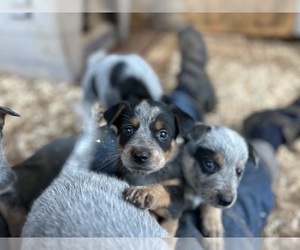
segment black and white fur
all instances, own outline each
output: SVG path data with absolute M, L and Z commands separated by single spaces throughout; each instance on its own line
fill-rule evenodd
M 112 107 L 105 112 L 104 116 L 107 121 L 109 126 L 114 126 L 117 136 L 117 144 L 120 150 L 120 157 L 124 172 L 125 168 L 133 173 L 145 175 L 159 170 L 164 167 L 167 162 L 171 159 L 176 149 L 176 139 L 180 134 L 184 134 L 192 125 L 194 120 L 175 106 L 169 106 L 169 105 L 151 100 L 143 100 L 135 105 L 131 105 L 126 102 L 122 102 Z
M 84 93 L 84 100 L 91 102 L 99 101 L 106 109 L 122 101 L 127 101 L 131 103 L 137 102 L 143 99 L 151 99 L 159 102 L 163 96 L 163 90 L 157 75 L 151 67 L 143 58 L 136 54 L 129 54 L 125 55 L 115 54 L 107 56 L 103 59 L 90 64 L 87 69 L 82 82 L 82 85 Z

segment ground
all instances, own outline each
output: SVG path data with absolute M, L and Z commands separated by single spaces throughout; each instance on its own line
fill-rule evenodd
M 300 94 L 300 43 L 296 41 L 291 41 L 251 38 L 235 35 L 204 34 L 209 56 L 207 71 L 215 88 L 218 98 L 218 104 L 217 109 L 206 117 L 207 123 L 222 124 L 233 128 L 239 131 L 242 120 L 253 111 L 287 105 Z M 78 104 L 82 95 L 80 85 L 44 80 L 29 80 L 14 75 L 0 74 L 0 105 L 9 107 L 21 114 L 21 118 L 11 117 L 7 119 L 4 134 L 5 151 L 11 165 L 21 161 L 28 157 L 37 149 L 53 139 L 78 133 L 80 126 L 80 121 L 77 114 Z M 300 237 L 300 210 L 298 204 L 300 200 L 300 167 L 298 163 L 300 159 L 300 152 L 290 152 L 287 148 L 283 147 L 279 150 L 278 158 L 280 170 L 280 176 L 274 187 L 277 199 L 275 207 L 264 231 L 264 236 L 273 237 Z M 141 33 L 132 35 L 130 41 L 118 48 L 116 52 L 133 52 L 140 53 L 155 69 L 163 82 L 165 91 L 169 92 L 176 84 L 175 77 L 178 71 L 180 58 L 177 48 L 176 34 L 150 31 L 145 31 Z M 300 150 L 299 140 L 295 146 Z

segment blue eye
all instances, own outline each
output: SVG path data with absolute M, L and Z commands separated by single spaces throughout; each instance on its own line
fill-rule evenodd
M 213 172 L 216 170 L 216 163 L 215 165 L 214 161 L 210 160 L 206 160 L 205 162 L 205 166 L 208 171 Z
M 237 176 L 241 177 L 240 176 L 242 175 L 243 171 L 243 169 L 239 168 L 237 168 L 236 171 Z
M 160 141 L 164 141 L 168 138 L 168 134 L 166 130 L 162 130 L 157 133 L 157 137 Z
M 128 136 L 132 134 L 133 132 L 133 127 L 131 126 L 128 126 L 124 127 L 122 131 L 123 131 L 124 135 Z

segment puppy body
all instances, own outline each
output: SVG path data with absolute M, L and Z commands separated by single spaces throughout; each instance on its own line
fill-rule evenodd
M 25 224 L 22 235 L 24 237 L 162 237 L 167 236 L 166 232 L 144 211 L 138 209 L 125 202 L 122 197 L 122 192 L 129 186 L 125 182 L 119 181 L 115 178 L 109 177 L 103 174 L 98 174 L 90 172 L 82 172 L 80 173 L 72 172 L 63 177 L 59 177 L 53 183 L 37 200 L 34 204 Z
M 4 153 L 2 141 L 3 137 L 3 132 L 2 132 L 5 121 L 5 115 L 19 116 L 20 115 L 6 107 L 0 107 L 0 219 L 0 237 L 19 236 L 21 227 L 25 219 L 25 213 L 24 209 L 20 205 L 20 199 L 17 187 L 17 176 L 12 170 L 8 163 Z
M 124 201 L 122 197 L 122 191 L 127 187 L 126 183 L 105 175 L 93 172 L 89 170 L 90 164 L 93 154 L 93 147 L 96 134 L 93 122 L 88 117 L 88 123 L 84 125 L 84 134 L 79 138 L 71 155 L 65 164 L 60 174 L 34 203 L 25 223 L 22 234 L 23 237 L 162 237 L 167 236 L 166 232 L 144 211 L 139 210 Z
M 10 167 L 5 156 L 5 155 L 3 147 L 3 141 L 2 143 L 3 137 L 3 132 L 2 132 L 5 122 L 5 116 L 8 115 L 19 116 L 18 114 L 13 111 L 9 109 L 4 107 L 0 107 L 0 195 L 1 195 L 9 191 L 13 188 L 13 186 L 16 181 L 16 177 Z
M 107 108 L 112 106 L 122 101 L 129 101 L 130 103 L 134 103 L 145 98 L 160 101 L 163 95 L 163 91 L 161 85 L 157 76 L 153 70 L 146 61 L 136 54 L 122 55 L 118 55 L 110 55 L 101 60 L 96 62 L 88 68 L 83 79 L 84 100 L 91 102 L 98 101 Z
M 142 178 L 132 176 L 131 184 L 140 186 L 129 188 L 125 193 L 125 198 L 140 208 L 154 209 L 160 216 L 163 215 L 164 221 L 174 221 L 180 217 L 182 211 L 198 208 L 203 203 L 201 216 L 202 220 L 201 228 L 205 236 L 223 236 L 223 231 L 220 208 L 230 207 L 234 202 L 236 198 L 237 188 L 243 173 L 244 165 L 249 158 L 253 161 L 253 155 L 246 142 L 243 138 L 234 131 L 222 126 L 208 126 L 198 122 L 194 127 L 186 136 L 186 143 L 180 146 L 180 149 L 176 157 L 165 166 L 162 170 Z M 156 189 L 159 184 L 163 187 L 164 192 L 153 192 L 154 186 Z M 177 228 L 172 227 L 171 231 L 175 234 Z M 159 203 L 164 196 L 165 203 Z M 164 213 L 160 212 L 164 209 Z

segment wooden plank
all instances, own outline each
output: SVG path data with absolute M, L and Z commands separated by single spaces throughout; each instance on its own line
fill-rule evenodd
M 117 53 L 136 53 L 142 55 L 150 48 L 154 42 L 158 39 L 160 32 L 153 30 L 145 29 L 137 31 L 131 34 L 128 40 L 117 46 L 112 52 Z
M 198 29 L 204 32 L 216 32 L 239 33 L 245 34 L 250 36 L 273 37 L 292 37 L 294 34 L 294 30 L 296 18 L 296 13 L 187 13 L 186 16 L 187 20 Z

